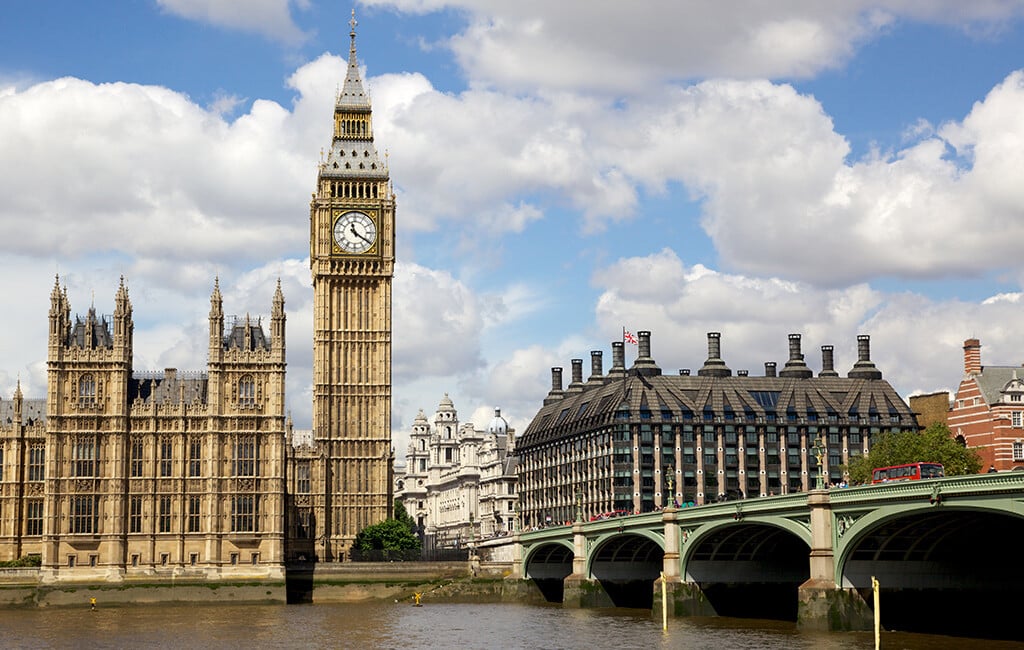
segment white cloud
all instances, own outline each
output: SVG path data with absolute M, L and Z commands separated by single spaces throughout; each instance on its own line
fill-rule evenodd
M 616 93 L 638 92 L 660 82 L 712 77 L 751 78 L 804 78 L 843 64 L 862 43 L 881 34 L 896 21 L 906 19 L 951 25 L 981 35 L 997 32 L 1002 23 L 1022 16 L 1024 7 L 1012 0 L 965 2 L 961 0 L 856 0 L 844 2 L 735 0 L 725 3 L 715 0 L 650 0 L 634 6 L 608 0 L 565 0 L 555 3 L 538 0 L 366 0 L 365 4 L 392 7 L 404 12 L 423 13 L 450 7 L 468 15 L 466 29 L 450 39 L 450 46 L 473 86 L 532 91 L 536 89 L 584 89 Z
M 484 364 L 480 354 L 479 338 L 483 326 L 478 301 L 469 289 L 446 272 L 433 270 L 411 263 L 396 265 L 393 302 L 395 312 L 394 331 L 393 375 L 396 382 L 402 382 L 425 376 L 441 377 L 474 372 Z
M 230 259 L 250 262 L 280 251 L 280 241 L 303 242 L 306 225 L 299 212 L 295 219 L 281 219 L 282 214 L 295 213 L 311 183 L 309 156 L 301 157 L 285 123 L 292 115 L 273 102 L 257 101 L 250 112 L 231 124 L 192 103 L 183 95 L 158 87 L 122 83 L 96 84 L 65 77 L 0 97 L 0 162 L 7 171 L 0 180 L 0 224 L 20 236 L 0 241 L 0 249 L 44 256 L 55 254 L 71 259 L 92 253 L 112 251 L 177 265 L 195 260 Z
M 308 9 L 310 0 L 246 0 L 245 4 L 232 0 L 157 0 L 157 4 L 168 12 L 186 19 L 199 21 L 222 27 L 260 34 L 272 40 L 294 45 L 302 42 L 307 37 L 295 23 L 291 14 L 292 5 L 298 9 Z
M 806 283 L 794 283 L 771 278 L 753 278 L 686 267 L 673 252 L 666 250 L 648 256 L 621 260 L 597 273 L 594 281 L 604 289 L 594 314 L 601 330 L 615 340 L 622 322 L 634 330 L 652 330 L 652 355 L 666 374 L 682 368 L 699 369 L 707 357 L 706 332 L 720 331 L 722 357 L 733 371 L 743 369 L 761 375 L 764 361 L 776 361 L 781 369 L 788 358 L 788 333 L 802 334 L 802 351 L 809 366 L 817 372 L 821 367 L 820 345 L 835 346 L 835 369 L 844 376 L 857 360 L 856 335 L 871 335 L 871 359 L 901 394 L 955 389 L 962 374 L 962 344 L 965 339 L 978 336 L 985 347 L 985 362 L 994 365 L 1017 365 L 1023 361 L 1018 332 L 1013 325 L 1024 317 L 1024 304 L 1014 295 L 1001 295 L 977 302 L 929 298 L 915 293 L 884 293 L 860 284 L 840 290 L 820 289 Z M 552 364 L 567 367 L 568 357 Z M 587 351 L 581 348 L 570 354 L 575 357 Z

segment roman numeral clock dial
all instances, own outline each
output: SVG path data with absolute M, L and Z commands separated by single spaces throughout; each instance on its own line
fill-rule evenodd
M 336 219 L 333 229 L 334 242 L 342 252 L 350 254 L 362 254 L 370 252 L 374 249 L 377 237 L 377 228 L 373 218 L 363 212 L 352 210 L 340 214 Z

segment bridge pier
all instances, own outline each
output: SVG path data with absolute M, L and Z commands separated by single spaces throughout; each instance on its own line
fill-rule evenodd
M 664 551 L 662 575 L 654 583 L 652 615 L 660 617 L 663 610 L 662 599 L 663 595 L 662 582 L 664 582 L 664 594 L 668 602 L 667 613 L 673 617 L 698 616 L 717 616 L 716 612 L 697 583 L 687 583 L 682 581 L 680 559 L 680 537 L 676 508 L 669 506 L 664 509 L 662 519 L 664 527 Z
M 572 567 L 572 573 L 563 580 L 563 606 L 581 608 L 615 607 L 614 603 L 598 579 L 588 578 L 586 574 L 587 560 L 587 544 L 582 520 L 577 519 L 572 528 L 574 547 Z
M 811 548 L 809 557 L 811 577 L 798 588 L 798 605 L 797 624 L 800 629 L 830 631 L 870 630 L 873 625 L 873 612 L 856 589 L 844 589 L 837 586 L 835 578 L 833 522 L 829 492 L 825 490 L 813 490 L 808 493 L 808 505 L 810 510 Z
M 697 583 L 682 582 L 677 576 L 674 580 L 666 577 L 665 584 L 665 594 L 668 602 L 667 611 L 669 617 L 712 616 L 717 616 L 718 614 Z M 660 618 L 662 614 L 662 580 L 660 577 L 654 584 L 652 615 L 656 618 Z

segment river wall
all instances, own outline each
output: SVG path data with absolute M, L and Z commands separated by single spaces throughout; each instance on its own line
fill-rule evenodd
M 247 603 L 331 603 L 381 600 L 394 601 L 413 600 L 418 593 L 424 602 L 443 600 L 449 602 L 529 602 L 542 599 L 527 581 L 509 581 L 510 564 L 474 561 L 468 562 L 331 563 L 288 566 L 285 580 L 206 580 L 177 576 L 99 581 L 44 583 L 37 568 L 0 569 L 0 607 L 90 607 L 94 598 L 97 606 L 138 604 L 216 602 Z

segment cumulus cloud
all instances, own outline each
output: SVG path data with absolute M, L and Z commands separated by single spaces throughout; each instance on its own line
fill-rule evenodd
M 513 97 L 485 90 L 442 95 L 419 76 L 384 77 L 374 81 L 383 91 L 382 126 L 396 152 L 392 166 L 406 196 L 405 226 L 417 230 L 436 230 L 460 222 L 468 240 L 488 239 L 505 232 L 527 232 L 554 208 L 567 204 L 579 214 L 578 231 L 593 234 L 643 217 L 637 214 L 640 192 L 657 192 L 679 183 L 702 202 L 703 226 L 727 268 L 753 275 L 770 275 L 835 287 L 883 276 L 920 278 L 982 273 L 991 266 L 993 253 L 1015 269 L 1014 243 L 1024 238 L 1023 187 L 1015 178 L 1024 157 L 1024 73 L 1016 72 L 996 87 L 960 122 L 950 122 L 934 130 L 924 122 L 910 127 L 903 149 L 873 152 L 863 159 L 849 160 L 850 146 L 814 97 L 799 94 L 791 86 L 763 81 L 709 80 L 687 87 L 662 86 L 639 102 L 622 105 L 565 93 L 551 96 Z M 425 159 L 444 161 L 436 166 L 417 163 Z
M 394 284 L 394 343 L 393 376 L 396 381 L 404 381 L 423 376 L 449 376 L 474 371 L 482 365 L 479 340 L 483 324 L 477 299 L 469 289 L 445 271 L 437 271 L 414 264 L 406 263 L 397 266 Z
M 977 302 L 927 297 L 913 292 L 886 293 L 861 285 L 832 290 L 773 278 L 756 278 L 712 271 L 699 266 L 688 266 L 671 251 L 665 250 L 646 256 L 620 260 L 595 274 L 595 283 L 604 288 L 594 310 L 599 328 L 616 341 L 622 322 L 634 330 L 652 330 L 652 354 L 664 372 L 671 373 L 680 368 L 699 369 L 707 357 L 706 333 L 720 331 L 722 357 L 733 371 L 744 369 L 760 375 L 765 361 L 776 361 L 780 368 L 788 358 L 788 333 L 800 333 L 806 362 L 816 371 L 821 369 L 820 345 L 834 345 L 836 370 L 845 375 L 857 359 L 856 335 L 871 335 L 871 359 L 902 395 L 956 389 L 962 373 L 962 341 L 977 336 L 985 347 L 985 362 L 994 365 L 1016 365 L 1022 362 L 1019 338 L 1008 324 L 1024 318 L 1024 305 L 1015 295 L 999 295 Z M 567 365 L 566 358 L 553 365 Z M 572 352 L 577 357 L 586 350 Z
M 555 3 L 538 0 L 367 0 L 366 4 L 392 7 L 402 11 L 421 13 L 451 8 L 468 16 L 466 29 L 451 38 L 449 45 L 473 85 L 516 90 L 553 89 L 581 89 L 617 93 L 644 91 L 655 83 L 713 77 L 747 78 L 804 78 L 845 63 L 862 43 L 885 32 L 893 23 L 905 19 L 953 25 L 979 35 L 997 32 L 1001 23 L 1022 16 L 1024 6 L 1009 0 L 964 3 L 960 0 L 857 0 L 846 2 L 791 1 L 767 3 L 756 0 L 741 0 L 725 3 L 714 0 L 650 0 L 634 7 L 607 0 L 565 0 Z
M 157 0 L 157 4 L 167 12 L 184 18 L 231 29 L 260 34 L 268 39 L 294 45 L 302 42 L 307 37 L 294 22 L 291 12 L 293 6 L 300 10 L 309 8 L 309 0 L 248 0 L 243 5 L 234 0 Z
M 0 97 L 0 137 L 5 143 L 0 160 L 7 171 L 0 180 L 0 223 L 13 232 L 16 223 L 19 238 L 3 238 L 0 249 L 44 256 L 53 254 L 73 258 L 103 250 L 176 263 L 235 256 L 239 261 L 251 261 L 278 251 L 279 241 L 303 241 L 304 219 L 281 219 L 303 204 L 304 190 L 311 186 L 309 156 L 301 157 L 284 124 L 291 115 L 274 102 L 256 101 L 250 112 L 231 123 L 191 102 L 186 96 L 163 88 L 122 83 L 97 84 L 65 77 Z

